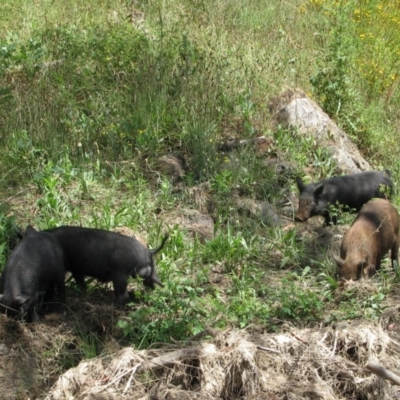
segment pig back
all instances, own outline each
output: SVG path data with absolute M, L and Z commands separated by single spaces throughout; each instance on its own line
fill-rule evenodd
M 151 252 L 139 242 L 135 239 L 118 233 L 99 229 L 67 226 L 47 230 L 58 239 L 63 248 L 68 262 L 67 267 L 69 271 L 76 275 L 85 275 L 94 277 L 99 280 L 105 282 L 111 281 L 116 274 L 122 274 L 127 276 L 135 272 L 136 269 L 146 265 L 151 265 L 152 259 Z
M 65 275 L 63 250 L 57 239 L 48 233 L 36 232 L 24 238 L 20 241 L 8 258 L 1 280 L 1 292 L 4 296 L 3 303 L 17 309 L 20 305 L 15 302 L 17 298 L 28 300 L 24 305 L 26 311 L 35 305 L 38 298 L 39 292 L 47 291 L 55 285 L 63 285 Z
M 344 204 L 359 211 L 363 205 L 373 198 L 385 198 L 391 194 L 392 190 L 392 181 L 384 173 L 376 171 L 369 171 L 367 172 L 354 174 L 329 178 L 325 181 L 324 188 L 321 197 L 323 203 L 335 204 L 337 202 Z
M 399 215 L 396 209 L 388 200 L 382 199 L 376 199 L 369 202 L 362 207 L 355 220 L 343 239 L 341 249 L 341 256 L 343 257 L 348 253 L 357 249 L 366 249 L 370 255 L 376 255 L 372 258 L 382 258 L 391 247 L 396 239 L 399 235 L 399 228 L 400 222 Z M 373 260 L 375 263 L 379 260 Z

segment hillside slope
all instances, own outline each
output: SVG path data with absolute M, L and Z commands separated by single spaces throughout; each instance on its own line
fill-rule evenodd
M 81 294 L 72 279 L 67 282 L 68 315 L 49 313 L 35 326 L 0 316 L 0 349 L 5 361 L 1 374 L 10 381 L 10 398 L 42 398 L 62 373 L 78 365 L 81 360 L 115 353 L 122 347 L 133 345 L 140 355 L 152 349 L 160 353 L 210 328 L 216 334 L 218 351 L 223 353 L 222 331 L 234 335 L 261 334 L 267 341 L 290 329 L 301 339 L 308 335 L 319 337 L 305 346 L 315 354 L 320 343 L 356 369 L 380 349 L 370 350 L 355 360 L 353 340 L 359 325 L 382 336 L 397 332 L 397 319 L 388 320 L 384 311 L 396 310 L 399 276 L 385 260 L 382 270 L 371 280 L 344 289 L 337 285 L 333 257 L 354 215 L 343 213 L 337 226 L 323 227 L 318 216 L 303 224 L 292 221 L 298 200 L 295 178 L 300 175 L 308 184 L 342 172 L 329 150 L 313 138 L 277 123 L 268 109 L 271 100 L 289 88 L 298 88 L 321 107 L 338 127 L 348 134 L 372 169 L 390 169 L 396 188 L 400 177 L 398 156 L 399 96 L 398 86 L 399 16 L 396 6 L 378 1 L 366 5 L 355 1 L 221 1 L 69 1 L 67 5 L 41 0 L 30 2 L 4 0 L 0 6 L 0 135 L 1 147 L 0 272 L 16 242 L 15 227 L 23 229 L 29 224 L 42 229 L 65 224 L 87 226 L 138 234 L 155 248 L 166 231 L 171 237 L 156 260 L 158 274 L 166 286 L 150 292 L 138 281 L 129 282 L 131 301 L 124 309 L 113 306 L 112 287 L 88 280 L 89 292 Z M 366 393 L 377 382 L 363 372 L 346 379 L 339 368 L 315 378 L 345 380 L 324 398 L 381 398 L 382 392 Z M 238 367 L 239 381 L 227 375 L 225 387 L 214 398 L 246 398 L 244 375 L 253 377 L 264 395 L 284 399 L 283 389 L 266 391 L 258 358 L 263 350 L 256 351 L 251 369 Z M 138 398 L 153 385 L 153 374 L 141 372 Z M 348 320 L 354 328 L 339 347 L 337 326 Z M 290 368 L 303 353 L 292 353 L 281 379 L 290 379 Z M 301 387 L 299 398 L 313 398 L 318 392 Z M 388 363 L 395 366 L 395 345 L 389 344 Z M 190 395 L 200 387 L 200 377 L 194 374 Z M 14 361 L 23 360 L 28 368 L 10 368 Z M 308 370 L 310 375 L 327 367 L 321 364 Z M 157 383 L 175 379 L 176 366 L 171 378 L 158 377 Z M 381 389 L 391 396 L 394 390 L 386 384 Z M 202 361 L 189 359 L 194 370 Z M 391 201 L 399 206 L 398 189 Z M 191 379 L 185 369 L 183 381 Z

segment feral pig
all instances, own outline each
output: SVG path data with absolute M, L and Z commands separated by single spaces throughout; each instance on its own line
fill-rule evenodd
M 316 215 L 320 215 L 325 218 L 324 225 L 333 224 L 337 224 L 337 216 L 330 216 L 329 207 L 332 206 L 341 205 L 349 207 L 351 211 L 359 211 L 363 205 L 373 198 L 388 198 L 392 194 L 393 186 L 389 171 L 382 172 L 378 171 L 369 171 L 348 175 L 332 177 L 316 183 L 305 185 L 299 176 L 297 179 L 297 185 L 300 193 L 299 206 L 298 210 L 295 216 L 295 220 L 303 222 Z
M 84 277 L 91 276 L 102 282 L 112 281 L 117 304 L 125 304 L 129 298 L 127 291 L 127 280 L 130 276 L 134 277 L 138 276 L 144 279 L 144 284 L 154 290 L 155 284 L 163 286 L 156 272 L 153 257 L 164 245 L 169 235 L 164 237 L 160 246 L 155 249 L 149 249 L 134 238 L 114 232 L 99 229 L 69 226 L 61 226 L 47 231 L 56 237 L 63 248 L 68 265 L 68 269 L 72 274 L 77 284 L 84 290 L 85 286 Z
M 371 277 L 380 266 L 383 256 L 391 249 L 391 257 L 392 267 L 396 269 L 398 262 L 398 254 L 400 242 L 399 233 L 399 226 L 400 222 L 399 213 L 389 201 L 381 199 L 377 199 L 371 201 L 363 206 L 350 228 L 346 233 L 343 238 L 340 249 L 340 257 L 334 257 L 337 264 L 339 277 L 342 281 L 349 280 L 357 280 L 364 276 Z
M 34 307 L 38 304 L 40 292 L 45 292 L 44 302 L 48 302 L 53 300 L 54 292 L 54 286 L 57 286 L 58 295 L 60 303 L 65 304 L 65 287 L 64 283 L 65 275 L 65 265 L 64 254 L 61 246 L 54 236 L 45 232 L 38 232 L 29 226 L 26 231 L 26 235 L 17 245 L 9 257 L 0 280 L 0 302 L 9 315 L 17 313 L 21 318 L 26 315 L 29 322 L 35 322 L 37 318 Z

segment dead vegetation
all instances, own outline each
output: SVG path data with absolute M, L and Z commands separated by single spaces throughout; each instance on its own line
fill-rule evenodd
M 397 370 L 400 345 L 396 337 L 391 337 L 381 323 L 353 323 L 347 322 L 331 327 L 318 327 L 300 330 L 287 325 L 280 334 L 254 333 L 249 331 L 229 330 L 215 334 L 213 338 L 197 344 L 180 344 L 168 349 L 138 351 L 128 346 L 116 354 L 82 362 L 62 375 L 47 395 L 46 400 L 67 399 L 198 399 L 387 399 L 400 398 L 400 389 L 370 373 L 364 368 L 367 362 L 374 361 L 393 371 Z
M 2 390 L 0 399 L 37 399 L 42 397 L 65 369 L 75 366 L 81 360 L 85 358 L 91 358 L 99 354 L 107 354 L 114 353 L 122 347 L 118 342 L 122 339 L 122 334 L 115 326 L 115 321 L 121 317 L 123 310 L 112 305 L 112 290 L 92 290 L 86 295 L 79 294 L 70 289 L 68 293 L 68 314 L 64 316 L 56 312 L 45 315 L 40 315 L 40 323 L 32 324 L 12 319 L 0 313 L 0 386 Z

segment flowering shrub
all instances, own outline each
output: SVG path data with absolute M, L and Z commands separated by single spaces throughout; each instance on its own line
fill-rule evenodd
M 340 23 L 340 28 L 347 40 L 351 41 L 352 45 L 348 47 L 352 53 L 345 55 L 352 59 L 352 77 L 359 80 L 360 88 L 365 91 L 369 98 L 385 93 L 389 97 L 393 95 L 394 90 L 397 86 L 399 77 L 398 73 L 400 61 L 400 0 L 381 0 L 362 2 L 354 0 L 341 1 L 335 0 L 308 0 L 299 7 L 301 12 L 313 11 L 321 14 L 324 18 L 328 18 L 331 26 L 335 26 L 332 22 Z M 330 31 L 330 35 L 337 33 L 338 26 Z

